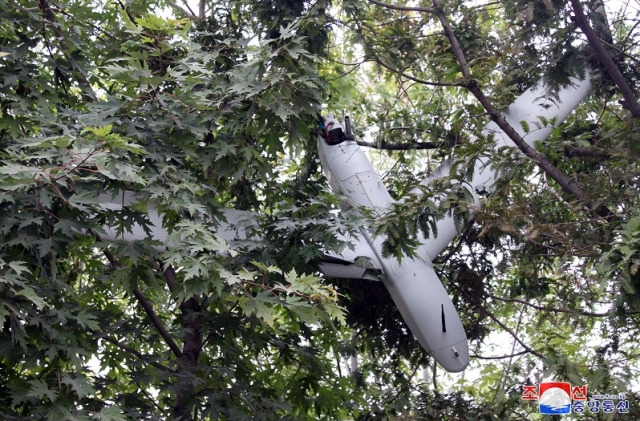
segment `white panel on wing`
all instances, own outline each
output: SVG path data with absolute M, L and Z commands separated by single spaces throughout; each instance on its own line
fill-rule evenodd
M 561 88 L 553 98 L 549 98 L 549 86 L 543 83 L 539 83 L 528 89 L 509 106 L 503 115 L 508 122 L 530 146 L 547 138 L 556 126 L 563 122 L 571 112 L 586 96 L 591 88 L 590 74 L 584 80 L 572 79 L 570 84 Z M 474 163 L 474 173 L 472 179 L 468 182 L 475 205 L 480 205 L 480 195 L 490 193 L 494 190 L 495 184 L 499 175 L 492 166 L 488 156 L 483 156 Z M 429 257 L 433 260 L 455 238 L 458 233 L 452 216 L 448 216 L 437 222 L 438 234 L 436 238 L 425 239 L 418 233 L 419 240 L 423 240 Z M 495 148 L 506 146 L 516 147 L 514 143 L 493 121 L 486 125 L 482 131 L 482 136 L 493 136 L 496 143 Z M 424 186 L 436 179 L 448 175 L 452 167 L 453 159 L 449 159 L 419 184 Z M 411 193 L 419 196 L 423 191 L 419 188 L 414 188 Z M 471 136 L 471 142 L 477 139 Z M 547 125 L 542 123 L 546 121 Z
M 126 229 L 123 222 L 120 226 L 103 226 L 106 235 L 101 236 L 106 240 L 135 241 L 147 238 L 162 242 L 166 239 L 168 232 L 162 224 L 162 219 L 157 210 L 152 204 L 146 203 L 149 224 L 146 226 L 151 235 L 148 235 L 144 228 L 139 223 L 134 223 Z M 99 195 L 100 207 L 109 210 L 123 210 L 136 202 L 140 201 L 143 199 L 132 191 L 119 191 L 114 195 L 104 193 Z
M 143 195 L 133 191 L 119 191 L 113 195 L 104 193 L 99 195 L 100 205 L 103 209 L 120 211 L 132 206 L 137 202 L 144 202 L 148 223 L 147 228 L 150 232 L 150 236 L 139 223 L 130 224 L 129 228 L 124 230 L 124 224 L 102 226 L 106 234 L 101 236 L 105 240 L 138 241 L 149 238 L 163 243 L 168 235 L 168 231 L 163 225 L 162 216 L 152 202 L 145 199 Z M 248 239 L 252 231 L 256 230 L 255 213 L 231 209 L 223 209 L 224 220 L 212 229 L 218 238 L 230 242 Z

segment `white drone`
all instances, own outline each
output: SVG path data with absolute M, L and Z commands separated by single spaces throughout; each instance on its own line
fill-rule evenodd
M 451 300 L 433 268 L 433 260 L 458 234 L 453 217 L 449 216 L 437 222 L 437 234 L 428 239 L 417 233 L 421 244 L 416 250 L 417 258 L 405 258 L 400 262 L 394 257 L 383 257 L 381 250 L 385 238 L 363 229 L 359 235 L 345 239 L 354 246 L 337 254 L 327 253 L 327 259 L 318 267 L 328 277 L 363 279 L 369 270 L 382 274 L 383 281 L 406 323 L 419 342 L 443 368 L 450 372 L 462 372 L 470 362 L 468 342 L 463 326 Z M 343 196 L 349 205 L 368 208 L 376 215 L 384 214 L 394 202 L 372 165 L 351 134 L 349 120 L 346 116 L 343 123 L 328 115 L 323 119 L 324 133 L 317 138 L 320 160 L 334 192 Z M 550 134 L 586 96 L 591 88 L 590 73 L 583 79 L 572 79 L 570 84 L 560 89 L 552 100 L 548 99 L 550 87 L 541 82 L 525 92 L 510 105 L 504 113 L 506 120 L 530 146 L 547 138 Z M 152 204 L 148 204 L 151 235 L 147 235 L 140 225 L 134 225 L 130 232 L 118 234 L 116 227 L 104 226 L 107 235 L 103 239 L 133 241 L 149 237 L 162 242 L 168 235 L 162 224 L 162 217 Z M 480 196 L 492 192 L 498 175 L 484 156 L 476 162 L 473 176 L 470 182 L 475 205 L 480 206 Z M 250 214 L 229 210 L 225 214 L 229 224 L 218 227 L 217 236 L 226 240 L 243 238 L 246 227 L 252 223 Z M 102 207 L 110 209 L 120 209 L 140 200 L 132 191 L 121 191 L 117 196 L 101 195 Z M 494 138 L 494 148 L 513 145 L 509 137 L 492 121 L 484 127 L 481 136 Z M 420 183 L 425 186 L 434 180 L 449 174 L 453 161 L 448 160 Z M 411 193 L 419 196 L 422 190 L 416 187 Z

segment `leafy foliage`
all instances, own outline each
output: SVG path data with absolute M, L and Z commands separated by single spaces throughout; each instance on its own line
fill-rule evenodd
M 173 1 L 0 1 L 0 413 L 3 419 L 129 420 L 134 419 L 364 419 L 399 417 L 423 419 L 533 419 L 537 409 L 520 402 L 521 386 L 552 378 L 588 385 L 593 393 L 636 393 L 638 315 L 640 311 L 638 186 L 639 122 L 628 113 L 612 80 L 604 73 L 594 92 L 537 150 L 584 188 L 590 200 L 613 209 L 615 219 L 599 219 L 523 156 L 509 149 L 491 150 L 491 138 L 468 142 L 489 119 L 468 91 L 469 84 L 435 15 L 423 11 L 395 10 L 359 0 L 202 1 L 192 10 Z M 413 253 L 420 238 L 436 235 L 438 219 L 454 214 L 462 233 L 436 261 L 472 342 L 474 358 L 467 378 L 442 374 L 414 341 L 380 282 L 325 279 L 316 270 L 324 251 L 346 248 L 339 236 L 367 224 L 387 239 L 384 252 L 400 259 Z M 474 81 L 499 109 L 542 77 L 558 87 L 597 59 L 582 46 L 568 1 L 505 1 L 479 5 L 453 0 L 442 5 L 464 52 Z M 322 106 L 351 113 L 357 136 L 378 145 L 370 158 L 383 172 L 392 195 L 405 200 L 374 222 L 356 210 L 337 212 L 340 200 L 327 191 L 315 150 L 315 112 Z M 624 76 L 637 87 L 638 11 L 629 3 L 621 14 L 610 15 L 608 49 Z M 482 199 L 482 209 L 471 202 L 466 183 L 479 156 L 488 156 L 505 177 L 493 194 Z M 247 240 L 228 243 L 215 232 L 225 218 L 224 207 L 246 211 L 252 227 Z M 132 243 L 119 240 L 137 225 L 149 229 L 152 209 L 160 211 L 169 236 L 163 244 L 151 239 Z M 446 159 L 453 164 L 452 174 L 411 193 L 415 184 Z M 124 190 L 135 191 L 138 199 L 123 211 L 99 205 Z M 602 35 L 607 26 L 592 21 Z

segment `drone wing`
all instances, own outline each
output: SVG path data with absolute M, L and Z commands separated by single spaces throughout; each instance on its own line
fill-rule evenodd
M 360 235 L 342 235 L 340 239 L 352 245 L 339 253 L 327 252 L 323 257 L 319 268 L 326 276 L 338 278 L 380 280 L 383 274 L 380 262 L 366 240 Z M 131 223 L 128 229 L 106 224 L 102 226 L 104 232 L 100 237 L 105 240 L 133 242 L 149 238 L 163 243 L 168 235 L 167 229 L 163 226 L 162 217 L 155 206 L 147 202 L 146 211 L 148 222 L 146 226 L 147 232 L 143 226 L 137 222 Z M 255 214 L 251 212 L 229 209 L 224 209 L 223 214 L 226 222 L 220 222 L 215 233 L 218 238 L 231 244 L 240 243 L 250 237 L 250 233 L 256 229 Z M 100 207 L 106 210 L 121 211 L 143 199 L 134 192 L 125 190 L 112 194 L 103 193 L 98 196 Z
M 352 248 L 346 248 L 339 253 L 327 252 L 325 253 L 318 268 L 328 277 L 354 279 L 382 280 L 384 275 L 382 267 L 378 258 L 367 241 L 360 233 L 356 235 L 351 235 L 339 236 L 344 241 L 352 245 Z

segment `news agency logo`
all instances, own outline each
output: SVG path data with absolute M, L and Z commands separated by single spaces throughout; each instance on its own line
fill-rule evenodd
M 573 386 L 568 382 L 542 382 L 539 386 L 533 385 L 525 385 L 522 394 L 522 400 L 530 401 L 537 400 L 540 414 L 547 415 L 560 415 L 573 413 L 597 413 L 601 411 L 605 413 L 629 413 L 629 402 L 626 398 L 625 394 L 613 395 L 608 394 L 604 395 L 592 395 L 588 400 L 587 393 L 587 385 L 579 386 Z
M 542 382 L 538 387 L 534 385 L 524 386 L 522 397 L 523 400 L 538 400 L 539 408 L 539 413 L 547 415 L 558 415 L 571 413 L 572 405 L 572 400 L 581 401 L 585 401 L 587 394 L 587 385 L 581 387 L 575 386 L 572 388 L 570 383 L 566 382 Z

